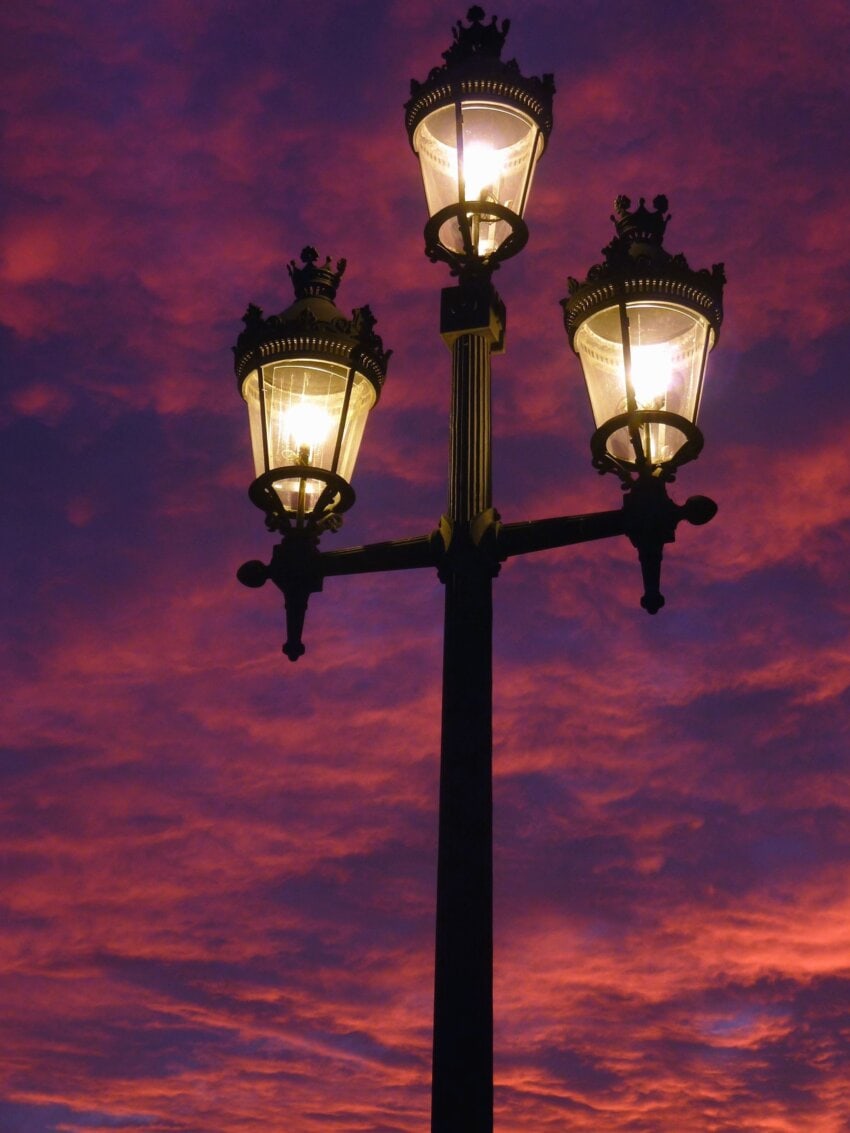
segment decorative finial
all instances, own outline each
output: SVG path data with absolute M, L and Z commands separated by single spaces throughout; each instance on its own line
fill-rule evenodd
M 467 14 L 470 26 L 466 28 L 460 20 L 452 30 L 454 42 L 442 55 L 449 67 L 476 58 L 499 59 L 504 42 L 510 26 L 510 21 L 505 19 L 499 29 L 496 16 L 492 16 L 490 25 L 484 25 L 485 12 L 480 6 L 476 5 L 470 8 Z
M 341 259 L 337 262 L 336 271 L 333 271 L 331 257 L 327 257 L 324 265 L 317 267 L 318 253 L 314 247 L 308 246 L 301 251 L 301 257 L 304 267 L 299 268 L 293 259 L 287 266 L 294 287 L 296 299 L 302 299 L 319 296 L 333 301 L 346 266 L 346 259 Z
M 615 225 L 619 239 L 630 244 L 647 244 L 661 247 L 666 226 L 672 216 L 665 212 L 668 208 L 668 201 L 665 195 L 657 195 L 653 200 L 654 214 L 645 208 L 645 198 L 641 197 L 638 208 L 633 212 L 629 212 L 631 202 L 629 196 L 621 195 L 616 198 L 614 206 L 618 215 L 610 217 Z
M 248 332 L 255 332 L 262 326 L 263 320 L 263 314 L 262 309 L 250 302 L 242 319 Z

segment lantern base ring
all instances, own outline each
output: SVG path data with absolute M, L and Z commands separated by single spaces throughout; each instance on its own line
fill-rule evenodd
M 606 421 L 593 435 L 590 442 L 593 466 L 601 472 L 613 471 L 626 483 L 632 483 L 632 471 L 644 475 L 648 473 L 666 481 L 672 481 L 679 466 L 696 459 L 702 450 L 704 441 L 702 433 L 694 423 L 681 415 L 662 410 L 638 410 L 633 413 L 620 414 Z M 644 457 L 643 462 L 631 461 L 616 457 L 607 450 L 607 443 L 611 436 L 619 430 L 625 429 L 631 432 L 646 424 L 662 424 L 673 427 L 683 435 L 685 440 L 674 456 L 655 465 Z
M 292 465 L 271 469 L 257 478 L 249 487 L 249 497 L 256 506 L 266 512 L 266 522 L 268 529 L 284 531 L 305 528 L 320 532 L 326 529 L 336 530 L 342 523 L 341 513 L 348 511 L 355 501 L 355 493 L 350 484 L 339 475 L 322 468 L 305 465 Z M 282 480 L 319 481 L 325 484 L 312 506 L 303 510 L 293 510 L 284 506 L 273 485 Z
M 441 209 L 430 218 L 424 229 L 426 255 L 433 262 L 441 261 L 450 264 L 455 275 L 479 268 L 493 269 L 502 261 L 519 253 L 526 245 L 528 238 L 528 227 L 520 216 L 500 203 L 488 201 L 456 202 Z M 511 230 L 502 242 L 484 257 L 473 250 L 472 228 L 476 220 L 494 218 L 509 224 Z M 447 221 L 456 219 L 466 250 L 458 252 L 446 246 L 440 239 L 440 231 Z

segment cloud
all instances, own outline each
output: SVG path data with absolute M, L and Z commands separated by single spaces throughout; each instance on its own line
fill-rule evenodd
M 407 1133 L 428 1123 L 439 745 L 442 586 L 431 570 L 329 580 L 309 601 L 305 657 L 294 666 L 281 656 L 283 597 L 236 584 L 238 563 L 272 553 L 260 514 L 244 499 L 252 468 L 230 354 L 247 302 L 278 312 L 291 301 L 285 265 L 307 243 L 348 262 L 339 308 L 372 304 L 393 363 L 354 476 L 358 502 L 323 548 L 428 534 L 444 509 L 450 357 L 438 333 L 439 290 L 453 280 L 421 255 L 425 200 L 402 122 L 408 80 L 438 64 L 459 11 L 429 4 L 172 8 L 152 1 L 130 9 L 83 3 L 5 14 L 3 207 L 0 213 L 0 353 L 7 382 L 0 409 L 5 546 L 0 839 L 5 877 L 0 945 L 0 1127 L 19 1133 L 316 1131 Z M 556 129 L 535 177 L 528 248 L 494 278 L 508 308 L 507 351 L 493 362 L 495 500 L 506 521 L 619 507 L 619 486 L 589 467 L 590 412 L 558 307 L 567 281 L 600 260 L 615 194 L 670 196 L 669 246 L 698 267 L 727 262 L 726 316 L 701 407 L 706 449 L 670 492 L 716 496 L 720 513 L 707 528 L 681 526 L 664 559 L 665 610 L 647 618 L 635 550 L 621 538 L 505 562 L 495 585 L 496 1125 L 510 1130 L 732 1130 L 837 1133 L 850 1119 L 846 1081 L 848 641 L 847 314 L 841 298 L 850 260 L 842 226 L 844 6 L 825 0 L 808 8 L 681 4 L 618 14 L 582 0 L 570 17 L 548 0 L 517 14 L 507 43 L 526 71 L 557 70 Z

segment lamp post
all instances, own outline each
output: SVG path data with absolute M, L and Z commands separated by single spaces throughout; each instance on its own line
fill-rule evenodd
M 708 358 L 722 319 L 723 266 L 697 272 L 663 248 L 667 201 L 658 196 L 652 212 L 618 197 L 615 237 L 582 283 L 571 278 L 563 309 L 568 338 L 582 365 L 596 425 L 590 448 L 596 469 L 617 474 L 625 491 L 620 509 L 503 525 L 491 499 L 490 354 L 504 349 L 505 309 L 492 284 L 493 271 L 527 243 L 525 212 L 534 171 L 552 129 L 553 77 L 527 78 L 500 54 L 508 28 L 474 6 L 454 30 L 454 42 L 424 83 L 413 82 L 405 109 L 408 138 L 420 161 L 429 215 L 425 230 L 426 255 L 447 264 L 458 282 L 442 291 L 440 332 L 452 355 L 448 504 L 437 531 L 419 537 L 333 551 L 318 549 L 323 532 L 337 530 L 355 497 L 350 482 L 368 412 L 379 396 L 389 360 L 368 307 L 346 319 L 333 303 L 345 263 L 318 265 L 315 249 L 304 249 L 301 268 L 289 265 L 297 299 L 283 314 L 266 319 L 250 306 L 235 351 L 239 388 L 248 406 L 256 472 L 249 495 L 281 538 L 268 565 L 256 560 L 241 566 L 237 577 L 250 587 L 272 580 L 285 596 L 288 636 L 283 650 L 293 662 L 305 652 L 301 639 L 308 598 L 335 575 L 427 567 L 436 569 L 445 587 L 445 607 L 431 1133 L 491 1133 L 493 1124 L 492 901 L 492 580 L 511 556 L 624 534 L 638 550 L 644 581 L 643 607 L 652 614 L 661 608 L 661 556 L 682 518 L 697 525 L 712 519 L 717 505 L 701 496 L 677 506 L 665 490 L 680 465 L 697 457 L 703 442 L 696 421 Z

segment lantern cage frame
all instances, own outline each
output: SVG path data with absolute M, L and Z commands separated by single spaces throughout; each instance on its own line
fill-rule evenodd
M 709 355 L 717 343 L 723 317 L 722 296 L 726 277 L 723 264 L 715 264 L 711 269 L 693 270 L 682 254 L 671 255 L 661 246 L 669 216 L 667 198 L 661 194 L 653 200 L 654 213 L 646 209 L 644 197 L 632 213 L 630 198 L 620 194 L 615 201 L 616 216 L 611 215 L 618 234 L 603 251 L 606 260 L 590 268 L 584 281 L 568 278 L 568 296 L 562 300 L 564 323 L 570 346 L 577 355 L 576 338 L 581 327 L 592 317 L 606 310 L 618 310 L 627 408 L 623 413 L 613 415 L 597 427 L 590 440 L 592 464 L 600 473 L 613 472 L 627 485 L 636 477 L 650 476 L 672 482 L 679 467 L 697 458 L 703 447 L 703 435 L 696 422 L 699 411 Z M 706 323 L 691 418 L 663 409 L 638 407 L 635 400 L 629 310 L 650 303 L 688 313 Z M 654 424 L 674 428 L 685 438 L 671 458 L 653 461 L 640 436 L 645 426 Z M 614 454 L 607 447 L 612 435 L 627 428 L 634 452 L 633 461 Z
M 503 261 L 519 253 L 527 243 L 529 232 L 523 216 L 536 166 L 547 145 L 553 124 L 552 105 L 555 89 L 553 75 L 523 76 L 515 59 L 503 60 L 500 55 L 511 22 L 505 19 L 499 27 L 495 15 L 484 25 L 484 10 L 474 5 L 468 12 L 469 27 L 458 20 L 452 45 L 443 54 L 444 64 L 432 69 L 424 82 L 410 80 L 411 97 L 405 105 L 405 123 L 411 148 L 419 157 L 415 142 L 418 128 L 434 113 L 454 106 L 455 131 L 458 159 L 457 178 L 459 199 L 432 214 L 425 226 L 425 253 L 432 262 L 448 262 L 453 276 L 492 271 Z M 517 210 L 498 201 L 466 200 L 463 160 L 463 106 L 477 107 L 489 103 L 496 109 L 505 109 L 529 120 L 535 131 Z M 471 220 L 475 218 L 504 221 L 511 230 L 488 255 L 480 256 L 472 245 Z M 441 237 L 441 229 L 451 219 L 457 220 L 463 243 L 462 253 L 448 246 Z
M 343 258 L 332 270 L 330 256 L 322 266 L 315 266 L 319 254 L 309 245 L 301 251 L 302 267 L 297 267 L 293 259 L 288 266 L 297 300 L 281 314 L 264 318 L 261 309 L 251 303 L 243 319 L 245 326 L 234 348 L 234 366 L 240 394 L 245 398 L 245 383 L 256 373 L 264 470 L 251 484 L 248 497 L 265 513 L 268 530 L 284 532 L 301 529 L 315 534 L 327 529 L 338 530 L 343 514 L 353 506 L 356 496 L 352 485 L 337 472 L 350 415 L 352 390 L 359 379 L 368 381 L 375 398 L 366 411 L 367 415 L 379 400 L 392 350 L 384 350 L 382 340 L 374 331 L 376 321 L 369 306 L 354 309 L 349 320 L 333 304 L 346 263 Z M 346 370 L 345 386 L 329 468 L 305 460 L 270 468 L 269 413 L 267 409 L 265 372 L 269 366 L 286 362 L 311 363 L 321 372 L 323 363 Z M 298 481 L 298 507 L 288 507 L 274 488 L 279 481 Z M 306 486 L 311 480 L 323 486 L 308 503 Z

